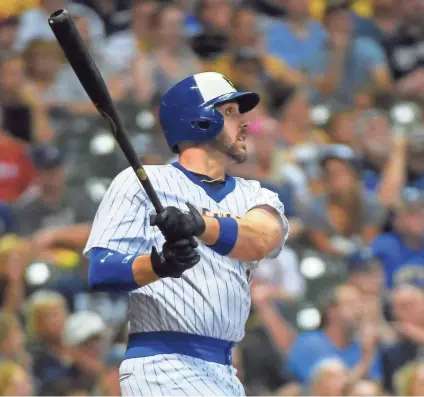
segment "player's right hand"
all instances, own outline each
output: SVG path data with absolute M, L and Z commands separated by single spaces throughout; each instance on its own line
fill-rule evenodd
M 151 256 L 151 260 L 153 271 L 161 278 L 171 277 L 174 278 L 180 278 L 183 272 L 195 266 L 200 261 L 200 257 L 196 249 L 198 244 L 193 238 L 188 239 L 182 239 L 171 241 L 166 241 L 163 246 L 161 252 L 156 251 L 158 250 L 153 245 Z
M 187 202 L 186 204 L 190 211 L 184 212 L 180 209 L 172 206 L 166 207 L 163 211 L 156 215 L 151 215 L 150 222 L 151 226 L 157 226 L 161 231 L 167 241 L 172 241 L 183 238 L 190 238 L 195 236 L 197 237 L 204 233 L 206 227 L 204 219 L 194 206 Z

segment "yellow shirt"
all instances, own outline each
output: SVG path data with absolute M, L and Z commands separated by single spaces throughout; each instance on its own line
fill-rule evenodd
M 371 17 L 373 13 L 373 0 L 354 0 L 351 8 L 359 15 L 363 17 Z M 321 20 L 323 16 L 327 2 L 327 0 L 310 0 L 310 12 L 312 17 Z
M 0 0 L 0 18 L 10 17 L 11 16 L 15 17 L 30 9 L 39 7 L 39 0 Z

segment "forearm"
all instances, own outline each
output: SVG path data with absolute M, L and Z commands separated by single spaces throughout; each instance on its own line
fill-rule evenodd
M 15 313 L 18 312 L 24 299 L 24 285 L 22 280 L 13 280 L 8 282 L 5 293 L 5 298 L 1 310 L 3 310 Z
M 154 272 L 150 254 L 137 256 L 129 254 L 124 254 L 104 248 L 95 247 L 91 250 L 89 266 L 89 275 L 88 280 L 91 291 L 103 292 L 118 291 L 129 292 L 159 280 L 160 277 Z
M 296 332 L 277 311 L 270 303 L 268 303 L 258 307 L 258 312 L 263 324 L 276 347 L 278 348 L 281 354 L 286 355 L 289 353 L 293 343 L 297 336 Z
M 276 234 L 281 236 L 281 230 L 275 230 L 274 234 L 264 227 L 256 223 L 244 218 L 235 219 L 238 226 L 237 239 L 234 247 L 228 255 L 230 257 L 242 261 L 254 261 L 263 259 L 269 252 Z M 204 216 L 206 227 L 205 232 L 199 237 L 207 245 L 214 245 L 218 240 L 220 233 L 220 225 L 217 219 L 212 217 Z
M 146 255 L 142 255 L 137 257 L 134 261 L 132 265 L 132 270 L 134 279 L 139 286 L 144 286 L 152 283 L 160 279 L 154 271 L 153 271 L 150 254 Z
M 315 82 L 316 87 L 323 93 L 328 95 L 332 93 L 339 85 L 343 71 L 343 67 L 345 59 L 345 54 L 342 52 L 333 52 L 332 57 L 330 64 L 330 69 L 324 77 L 320 79 Z
M 393 207 L 399 204 L 400 200 L 400 194 L 405 184 L 406 176 L 407 154 L 407 144 L 406 139 L 402 138 L 395 142 L 394 141 L 392 152 L 389 161 L 384 169 L 378 193 L 380 202 L 387 208 Z
M 78 250 L 82 249 L 85 245 L 88 239 L 90 233 L 91 227 L 91 223 L 80 223 L 71 225 L 58 228 L 55 230 L 53 246 L 64 246 L 68 248 Z

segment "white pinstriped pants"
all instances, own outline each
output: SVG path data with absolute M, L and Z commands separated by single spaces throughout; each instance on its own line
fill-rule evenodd
M 123 361 L 120 367 L 120 385 L 122 396 L 245 396 L 244 388 L 236 375 L 236 371 L 233 366 L 219 364 L 179 354 L 162 354 L 149 357 L 127 359 Z

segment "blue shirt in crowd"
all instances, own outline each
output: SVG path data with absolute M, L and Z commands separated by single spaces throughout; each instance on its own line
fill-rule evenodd
M 298 70 L 303 71 L 306 69 L 307 63 L 310 59 L 312 55 L 316 53 L 316 49 L 321 47 L 325 39 L 326 34 L 322 26 L 318 21 L 310 20 L 308 26 L 309 33 L 307 37 L 303 38 L 298 38 L 293 31 L 288 23 L 281 21 L 276 21 L 270 25 L 266 34 L 267 49 L 269 53 L 281 59 L 291 67 Z
M 352 106 L 355 98 L 356 93 L 366 90 L 373 82 L 373 73 L 380 68 L 383 69 L 388 69 L 388 62 L 382 47 L 369 38 L 361 37 L 352 40 L 347 50 L 346 58 L 339 86 L 334 91 L 330 96 L 325 96 L 317 91 L 313 93 L 312 103 L 325 103 L 335 109 L 341 109 Z M 311 78 L 316 79 L 324 77 L 329 71 L 331 67 L 332 57 L 332 50 L 326 43 L 312 52 L 307 62 L 307 73 Z
M 288 369 L 303 383 L 307 383 L 317 365 L 323 360 L 334 358 L 339 359 L 344 362 L 347 367 L 352 368 L 359 363 L 361 356 L 361 348 L 358 341 L 353 341 L 350 345 L 343 349 L 339 349 L 331 342 L 323 331 L 302 332 L 297 338 L 294 343 L 289 354 L 288 361 Z M 368 375 L 374 380 L 379 381 L 382 375 L 381 360 L 380 353 L 377 353 Z
M 376 237 L 372 242 L 371 247 L 374 254 L 379 257 L 382 263 L 385 275 L 386 285 L 390 288 L 399 283 L 404 282 L 421 283 L 424 287 L 424 243 L 419 250 L 412 250 L 407 247 L 399 234 L 394 232 L 390 233 L 384 233 Z

